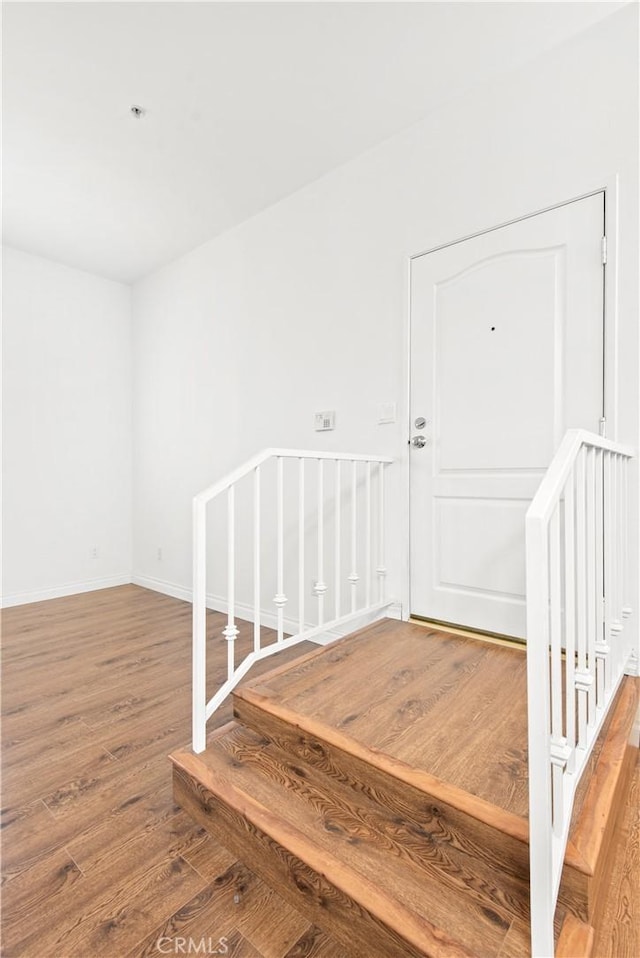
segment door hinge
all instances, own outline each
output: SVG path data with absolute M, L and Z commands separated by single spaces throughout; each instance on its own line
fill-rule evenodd
M 599 433 L 601 437 L 606 437 L 606 419 L 604 416 L 599 419 Z
M 605 234 L 601 240 L 601 253 L 602 263 L 604 266 L 607 262 L 607 238 Z

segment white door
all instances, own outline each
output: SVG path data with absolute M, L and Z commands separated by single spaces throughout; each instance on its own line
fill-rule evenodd
M 411 265 L 411 436 L 427 438 L 426 446 L 410 446 L 411 611 L 414 615 L 517 637 L 525 637 L 525 588 L 524 521 L 526 510 L 567 427 L 581 427 L 597 432 L 603 411 L 603 270 L 604 194 L 600 193 L 413 259 Z

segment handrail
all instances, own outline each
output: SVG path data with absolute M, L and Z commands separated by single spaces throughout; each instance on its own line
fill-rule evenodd
M 621 455 L 628 458 L 633 458 L 635 454 L 633 448 L 582 429 L 570 429 L 566 433 L 531 502 L 526 515 L 527 520 L 532 519 L 547 521 L 563 489 L 577 455 L 582 445 L 587 445 Z
M 307 459 L 358 462 L 371 462 L 389 464 L 393 462 L 392 458 L 371 455 L 338 453 L 332 453 L 324 451 L 318 451 L 272 448 L 266 448 L 220 480 L 203 490 L 194 497 L 194 501 L 201 503 L 207 503 L 241 479 L 249 474 L 258 466 L 272 458 Z
M 394 461 L 384 456 L 290 449 L 267 448 L 193 497 L 193 751 L 202 752 L 206 744 L 206 722 L 255 662 L 308 639 L 317 638 L 342 627 L 382 616 L 392 601 L 385 598 L 385 510 L 384 469 Z M 211 698 L 207 699 L 206 668 L 207 558 L 207 506 L 225 492 L 227 496 L 227 620 L 223 633 L 227 646 L 227 679 Z M 236 639 L 239 633 L 236 623 L 236 485 L 249 477 L 253 482 L 253 527 L 251 547 L 253 552 L 253 650 L 236 666 Z M 274 620 L 278 640 L 263 646 L 260 623 L 266 616 L 262 608 L 262 551 L 262 506 L 264 495 L 262 472 L 269 462 L 275 461 L 275 499 L 270 506 L 270 517 L 276 517 L 275 540 L 268 543 L 273 553 L 271 568 L 275 571 Z M 289 601 L 285 588 L 285 460 L 298 460 L 294 486 L 298 499 L 298 534 L 290 547 L 297 550 L 298 569 L 295 578 L 298 588 L 298 630 L 286 638 L 284 609 Z M 305 616 L 305 564 L 310 535 L 316 536 L 314 594 L 317 600 L 317 623 L 308 623 Z M 317 491 L 312 531 L 307 529 L 311 503 L 305 500 L 305 465 L 315 461 Z M 332 619 L 325 620 L 325 596 L 332 588 L 325 580 L 325 539 L 333 537 Z M 350 609 L 342 610 L 341 573 L 342 551 L 349 549 L 351 568 L 344 578 L 350 593 Z M 350 541 L 343 543 L 341 499 L 350 518 Z M 333 461 L 334 483 L 325 485 L 325 466 Z M 374 599 L 371 586 L 375 575 L 379 593 Z M 357 559 L 364 560 L 364 576 L 357 568 Z M 333 505 L 330 530 L 328 515 L 327 505 Z M 352 469 L 341 471 L 341 465 L 348 461 Z M 377 499 L 374 509 L 373 487 Z M 359 537 L 359 522 L 364 523 Z
M 553 922 L 567 842 L 576 787 L 625 672 L 637 667 L 637 649 L 624 623 L 633 614 L 628 602 L 628 461 L 636 455 L 630 447 L 582 430 L 568 430 L 526 514 L 527 647 L 531 930 L 533 958 L 550 958 L 554 953 Z

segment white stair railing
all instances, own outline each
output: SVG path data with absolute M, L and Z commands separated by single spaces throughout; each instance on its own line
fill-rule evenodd
M 269 448 L 196 496 L 193 502 L 193 750 L 198 753 L 206 748 L 206 722 L 256 661 L 307 640 L 326 635 L 335 629 L 380 617 L 394 601 L 385 599 L 385 515 L 384 470 L 393 461 L 385 457 Z M 226 494 L 227 621 L 222 633 L 227 643 L 227 679 L 211 698 L 207 699 L 207 507 L 211 502 Z M 242 480 L 252 481 L 252 593 L 253 649 L 236 665 L 236 641 L 239 631 L 236 624 L 237 518 L 236 490 Z M 285 610 L 287 606 L 286 557 L 294 549 L 297 569 L 290 587 L 297 590 L 297 631 L 285 639 Z M 275 641 L 263 644 L 263 588 L 270 570 L 275 569 Z M 317 545 L 313 589 L 317 603 L 315 623 L 307 622 L 305 592 L 309 522 Z M 264 468 L 275 462 L 275 502 L 266 503 L 263 478 Z M 333 536 L 333 596 L 325 577 L 327 561 L 326 539 Z M 297 534 L 287 537 L 286 508 L 291 502 L 296 497 Z M 315 517 L 310 516 L 311 498 L 305 495 L 311 469 L 316 490 Z M 343 543 L 342 517 L 344 505 L 350 512 L 349 540 Z M 264 543 L 264 519 L 275 515 L 275 533 Z M 296 479 L 287 487 L 285 462 L 297 461 Z M 348 584 L 351 592 L 349 611 L 343 611 L 342 586 Z M 342 551 L 350 555 L 349 575 L 342 582 Z M 372 476 L 375 472 L 377 501 L 374 505 Z M 346 483 L 342 463 L 351 464 Z M 270 549 L 269 569 L 264 559 L 264 548 Z M 378 597 L 373 598 L 374 564 Z M 327 621 L 327 605 L 334 615 Z
M 528 717 L 529 737 L 529 814 L 532 954 L 535 958 L 550 958 L 554 953 L 553 922 L 577 784 L 625 672 L 638 674 L 637 641 L 630 626 L 628 540 L 628 466 L 633 450 L 583 430 L 570 430 L 565 436 L 526 515 Z

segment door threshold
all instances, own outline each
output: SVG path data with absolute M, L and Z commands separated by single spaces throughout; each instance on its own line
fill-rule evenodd
M 521 651 L 526 651 L 526 640 L 504 635 L 452 624 L 415 615 L 410 615 L 409 622 L 427 628 L 434 628 L 449 633 L 494 644 L 516 648 Z

